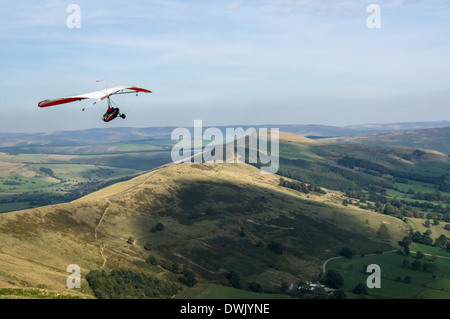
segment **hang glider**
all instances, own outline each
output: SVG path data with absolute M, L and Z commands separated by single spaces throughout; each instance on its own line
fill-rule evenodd
M 72 102 L 79 101 L 86 99 L 93 99 L 97 100 L 89 106 L 92 106 L 105 99 L 107 99 L 107 109 L 105 113 L 102 118 L 104 122 L 108 122 L 114 119 L 118 116 L 125 120 L 125 114 L 120 112 L 119 108 L 112 105 L 112 104 L 116 105 L 111 101 L 111 96 L 119 94 L 135 93 L 137 96 L 139 92 L 152 93 L 152 91 L 143 88 L 132 86 L 117 86 L 115 87 L 109 88 L 102 90 L 84 94 L 62 98 L 50 99 L 44 100 L 38 103 L 38 106 L 42 108 L 57 105 L 64 104 Z M 88 107 L 84 107 L 83 111 Z
M 40 102 L 38 104 L 39 107 L 46 107 L 68 103 L 72 102 L 79 101 L 86 99 L 95 99 L 97 100 L 94 104 L 107 98 L 109 99 L 110 96 L 118 94 L 137 93 L 137 92 L 152 93 L 152 91 L 146 89 L 133 86 L 118 86 L 109 88 L 102 90 L 84 94 L 62 98 L 51 99 L 47 99 Z

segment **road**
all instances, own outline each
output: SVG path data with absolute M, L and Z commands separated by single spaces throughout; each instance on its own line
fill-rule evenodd
M 336 256 L 338 257 L 333 257 L 326 260 L 322 266 L 322 272 L 321 276 L 319 280 L 320 281 L 324 278 L 326 271 L 326 265 L 329 261 L 340 258 L 342 258 L 345 256 Z M 392 251 L 387 251 L 382 253 L 382 254 L 395 252 L 398 250 L 390 250 Z M 366 257 L 376 255 L 374 252 L 373 254 L 368 254 L 364 256 Z

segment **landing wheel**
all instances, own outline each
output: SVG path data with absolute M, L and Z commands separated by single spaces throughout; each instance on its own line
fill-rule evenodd
M 125 119 L 126 117 L 126 116 L 123 112 L 121 115 L 122 119 Z

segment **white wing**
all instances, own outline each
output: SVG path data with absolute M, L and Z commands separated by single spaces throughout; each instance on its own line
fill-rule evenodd
M 62 104 L 78 101 L 85 99 L 96 99 L 98 102 L 112 95 L 117 94 L 126 93 L 139 92 L 152 93 L 152 91 L 145 89 L 133 86 L 116 86 L 116 87 L 104 89 L 104 90 L 68 97 L 63 98 L 49 99 L 44 100 L 38 103 L 38 107 L 45 107 Z M 127 91 L 124 90 L 131 90 Z

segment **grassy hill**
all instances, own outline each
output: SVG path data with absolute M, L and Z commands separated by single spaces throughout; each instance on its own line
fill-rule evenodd
M 368 145 L 399 147 L 399 146 L 426 149 L 438 151 L 446 154 L 450 154 L 450 144 L 448 140 L 450 133 L 450 128 L 448 125 L 447 127 L 433 128 L 398 131 L 383 133 L 354 136 L 338 137 L 327 139 L 327 140 L 335 142 L 355 143 Z
M 340 191 L 348 195 L 349 199 L 364 204 L 368 201 L 374 203 L 379 202 L 383 205 L 389 203 L 400 209 L 403 204 L 405 209 L 424 212 L 443 213 L 442 217 L 449 217 L 450 175 L 450 159 L 447 155 L 434 151 L 403 147 L 393 147 L 371 146 L 356 144 L 337 143 L 324 140 L 312 140 L 295 141 L 295 136 L 289 140 L 284 137 L 280 146 L 280 168 L 277 174 L 285 176 L 307 183 Z M 430 196 L 436 193 L 440 196 Z
M 127 180 L 100 189 L 76 200 L 60 204 L 0 214 L 0 239 L 4 243 L 0 249 L 0 296 L 40 298 L 92 298 L 100 295 L 86 280 L 93 270 L 106 271 L 96 273 L 97 282 L 114 282 L 109 276 L 112 270 L 124 269 L 133 271 L 137 280 L 149 281 L 166 290 L 157 294 L 164 297 L 227 296 L 254 297 L 255 291 L 273 294 L 274 299 L 284 295 L 286 285 L 303 281 L 315 281 L 321 277 L 322 265 L 328 258 L 338 256 L 342 248 L 349 248 L 357 255 L 386 251 L 398 248 L 396 243 L 411 232 L 430 230 L 433 241 L 440 235 L 449 233 L 444 228 L 448 206 L 445 202 L 450 177 L 448 156 L 434 151 L 419 151 L 413 148 L 397 148 L 333 143 L 322 140 L 313 140 L 290 133 L 280 133 L 280 168 L 277 175 L 262 175 L 257 165 L 240 164 L 167 164 L 165 160 L 151 162 L 146 165 L 164 164 L 148 173 L 141 173 L 144 167 L 131 171 L 135 165 L 131 158 L 139 156 L 140 166 L 155 153 L 167 154 L 167 142 L 161 141 L 111 144 L 102 153 L 94 154 L 87 148 L 80 154 L 33 154 L 5 155 L 9 160 L 3 162 L 6 180 L 20 184 L 4 187 L 24 187 L 36 180 L 31 176 L 27 183 L 23 176 L 14 178 L 15 173 L 39 168 L 45 162 L 52 171 L 42 171 L 50 184 L 62 174 L 74 174 L 72 178 L 100 176 L 104 168 L 124 169 L 117 172 L 117 180 L 126 173 Z M 81 266 L 82 289 L 66 289 L 67 267 L 70 263 Z M 417 192 L 428 193 L 440 188 L 444 197 L 421 200 L 413 199 Z M 199 283 L 193 289 L 181 282 L 189 268 L 193 271 Z M 438 225 L 424 226 L 426 219 L 441 221 Z M 116 285 L 130 281 L 129 273 L 121 273 L 124 277 Z M 19 157 L 31 159 L 37 164 L 21 162 Z M 432 204 L 425 208 L 414 203 Z M 77 173 L 73 165 L 82 165 Z M 98 182 L 107 182 L 106 175 Z
M 255 281 L 266 291 L 277 291 L 282 283 L 300 280 L 313 280 L 319 277 L 323 260 L 337 253 L 345 245 L 359 252 L 369 252 L 390 249 L 390 243 L 376 235 L 381 224 L 388 225 L 391 240 L 395 241 L 404 234 L 405 224 L 394 218 L 353 208 L 345 208 L 334 202 L 334 195 L 311 194 L 307 195 L 278 185 L 279 180 L 276 175 L 261 175 L 258 169 L 246 164 L 182 164 L 175 166 L 169 166 L 111 186 L 72 202 L 0 215 L 0 236 L 3 243 L 0 253 L 0 287 L 12 289 L 22 295 L 24 289 L 42 289 L 46 291 L 91 297 L 93 293 L 84 279 L 81 289 L 67 290 L 66 285 L 68 264 L 77 264 L 81 267 L 83 279 L 90 270 L 128 268 L 153 274 L 159 278 L 179 284 L 179 275 L 170 270 L 175 264 L 193 269 L 202 283 L 227 283 L 227 274 L 233 271 L 239 275 L 243 288 Z M 150 267 L 145 261 L 151 253 L 158 260 L 157 265 Z M 157 224 L 164 225 L 163 230 L 154 230 Z M 131 235 L 134 241 L 128 244 Z

